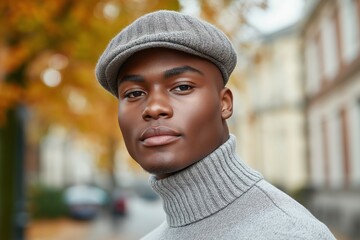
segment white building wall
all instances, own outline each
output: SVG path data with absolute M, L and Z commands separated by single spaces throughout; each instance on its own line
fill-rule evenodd
M 304 96 L 302 82 L 298 80 L 304 78 L 301 74 L 300 65 L 301 67 L 301 59 L 299 55 L 299 50 L 300 42 L 299 38 L 295 38 L 291 40 L 295 43 L 291 45 L 283 52 L 279 61 L 278 60 L 279 69 L 282 73 L 282 77 L 287 80 L 282 83 L 284 87 L 280 87 L 280 92 L 282 88 L 283 89 L 287 89 L 287 91 L 283 92 L 284 96 L 284 101 L 297 104 L 297 103 L 302 102 Z M 291 59 L 293 57 L 294 61 L 289 61 L 286 68 L 281 68 L 283 59 Z M 282 48 L 281 44 L 276 48 Z
M 264 142 L 263 142 L 265 151 L 263 156 L 264 160 L 264 175 L 274 183 L 280 186 L 290 189 L 296 189 L 302 187 L 305 183 L 307 174 L 306 171 L 305 151 L 303 137 L 303 117 L 295 110 L 284 110 L 284 109 L 277 112 L 268 114 L 262 118 L 265 123 L 264 135 Z
M 94 151 L 86 148 L 82 143 L 71 137 L 65 129 L 56 125 L 55 127 L 51 127 L 48 133 L 43 140 L 40 147 L 40 158 L 41 168 L 40 173 L 41 183 L 53 187 L 63 187 L 68 184 L 85 183 L 90 183 L 94 182 L 93 176 L 96 170 L 95 157 Z
M 312 173 L 312 183 L 316 186 L 320 186 L 325 183 L 322 179 L 322 173 L 324 170 L 323 160 L 324 162 L 322 137 L 321 128 L 321 117 L 324 116 L 328 123 L 328 136 L 330 168 L 330 184 L 332 188 L 336 188 L 343 187 L 345 183 L 343 150 L 341 122 L 340 121 L 340 112 L 343 106 L 349 110 L 348 114 L 348 134 L 347 132 L 350 154 L 351 185 L 356 186 L 360 186 L 360 109 L 359 105 L 360 93 L 360 74 L 359 74 L 339 88 L 332 94 L 312 105 L 309 110 L 310 144 L 310 153 Z
M 303 186 L 307 180 L 308 175 L 306 163 L 306 153 L 304 137 L 304 117 L 298 112 L 289 112 L 286 117 L 286 122 L 290 122 L 293 123 L 285 126 L 288 137 L 284 140 L 287 144 L 285 148 L 283 148 L 285 152 L 285 156 L 292 156 L 289 160 L 288 166 L 287 177 L 290 186 L 295 186 L 298 188 Z
M 354 85 L 350 90 L 348 102 L 349 113 L 348 124 L 350 130 L 351 128 L 351 133 L 349 133 L 350 155 L 351 185 L 354 187 L 360 187 L 360 75 L 357 75 L 355 78 L 356 83 Z
M 275 184 L 279 185 L 286 186 L 286 173 L 288 169 L 287 166 L 290 160 L 291 156 L 286 156 L 284 153 L 284 148 L 286 148 L 286 135 L 284 127 L 284 120 L 282 114 L 274 112 L 276 113 L 269 113 L 263 116 L 262 118 L 264 129 L 263 128 L 264 136 L 263 140 L 264 148 L 264 153 L 263 157 L 264 165 L 263 174 Z
M 289 63 L 286 63 L 286 68 L 285 66 L 284 59 L 291 59 L 292 56 L 287 55 L 287 51 L 291 52 L 291 46 L 281 41 L 277 43 L 273 43 L 273 44 L 269 58 L 269 64 L 267 68 L 266 74 L 268 75 L 267 88 L 272 91 L 268 91 L 268 98 L 266 102 L 268 105 L 269 103 L 276 104 L 281 104 L 285 102 L 286 92 L 290 90 L 287 82 L 291 80 L 286 77 L 286 71 L 289 67 Z M 283 48 L 278 46 L 282 43 Z
M 322 125 L 321 118 L 319 113 L 315 111 L 309 111 L 309 149 L 310 159 L 311 177 L 310 175 L 312 185 L 316 187 L 320 187 L 325 184 L 324 163 L 323 147 L 322 130 Z
M 328 121 L 328 140 L 329 148 L 328 146 L 329 154 L 329 163 L 330 185 L 333 188 L 339 188 L 343 186 L 344 175 L 343 172 L 344 172 L 342 154 L 342 140 L 339 115 L 337 108 L 328 108 L 326 114 L 326 118 Z
M 267 106 L 272 100 L 272 98 L 274 90 L 274 86 L 277 86 L 276 81 L 272 81 L 274 80 L 269 75 L 270 63 L 267 61 L 262 63 L 258 70 L 259 70 L 258 75 L 259 78 L 257 87 L 260 91 L 255 97 L 259 98 L 260 108 L 263 108 Z M 264 49 L 266 53 L 268 53 L 268 49 Z M 268 54 L 264 55 L 268 58 Z
M 334 19 L 330 10 L 327 10 L 324 14 L 320 27 L 321 31 L 321 44 L 323 47 L 323 54 L 322 58 L 324 62 L 324 72 L 326 79 L 330 80 L 334 79 L 335 75 L 337 72 L 339 67 L 338 63 L 337 42 L 336 31 Z
M 255 134 L 253 135 L 253 133 L 249 133 L 250 136 L 254 136 L 254 137 L 253 140 L 254 146 L 251 147 L 252 154 L 250 155 L 252 156 L 256 159 L 256 163 L 258 167 L 258 170 L 262 172 L 264 171 L 266 167 L 265 166 L 266 162 L 265 157 L 266 157 L 265 150 L 265 142 L 264 138 L 265 134 L 265 129 L 264 124 L 261 118 L 257 118 L 256 121 L 254 131 Z
M 305 49 L 305 53 L 306 75 L 306 91 L 308 95 L 312 96 L 318 92 L 320 88 L 320 64 L 319 66 L 320 61 L 318 53 L 318 47 L 313 37 L 314 36 L 309 36 L 306 40 Z
M 68 174 L 69 179 L 73 183 L 82 184 L 91 183 L 95 182 L 93 178 L 96 167 L 95 160 L 95 156 L 90 153 L 89 149 L 86 149 L 82 146 L 78 144 L 74 144 L 69 150 L 67 156 L 67 160 L 62 164 L 67 164 L 66 168 L 69 173 Z
M 340 20 L 340 26 L 342 39 L 341 44 L 343 51 L 342 57 L 347 64 L 353 61 L 355 57 L 357 57 L 359 53 L 359 29 L 358 16 L 356 4 L 354 0 L 338 0 L 337 2 L 340 10 L 339 12 Z
M 64 178 L 63 175 L 63 159 L 65 159 L 64 154 L 64 148 L 66 141 L 66 135 L 63 129 L 58 127 L 54 127 L 50 129 L 50 130 L 48 135 L 44 138 L 40 147 L 40 176 L 41 182 L 45 184 L 50 186 L 59 187 L 63 185 Z
M 289 190 L 293 190 L 304 186 L 306 181 L 306 161 L 305 156 L 303 114 L 301 107 L 301 102 L 303 94 L 301 86 L 300 69 L 299 40 L 293 35 L 286 35 L 278 38 L 263 42 L 258 48 L 257 52 L 259 58 L 259 62 L 253 64 L 243 71 L 246 73 L 246 91 L 249 101 L 244 109 L 247 109 L 243 116 L 248 121 L 242 121 L 244 124 L 244 132 L 240 133 L 246 135 L 242 138 L 247 147 L 243 150 L 241 155 L 244 157 L 244 161 L 248 162 L 258 170 L 271 182 Z

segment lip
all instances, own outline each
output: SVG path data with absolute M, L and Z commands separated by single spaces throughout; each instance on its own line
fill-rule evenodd
M 149 147 L 153 147 L 165 145 L 169 144 L 177 140 L 178 140 L 181 135 L 180 133 L 171 128 L 164 126 L 158 126 L 156 127 L 150 127 L 145 129 L 140 136 L 140 140 L 143 144 L 144 146 Z

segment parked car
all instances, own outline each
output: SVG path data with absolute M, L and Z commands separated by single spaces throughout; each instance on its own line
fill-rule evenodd
M 139 181 L 138 182 L 134 184 L 134 189 L 138 196 L 143 199 L 147 201 L 155 201 L 159 199 L 159 195 L 149 186 L 147 182 Z
M 69 211 L 70 216 L 77 219 L 82 219 L 87 220 L 92 219 L 97 216 L 99 212 L 106 202 L 106 192 L 100 188 L 90 185 L 75 185 L 68 188 L 64 191 L 64 199 Z
M 113 192 L 111 202 L 111 210 L 114 215 L 126 215 L 127 211 L 127 208 L 128 194 L 123 190 L 118 189 Z

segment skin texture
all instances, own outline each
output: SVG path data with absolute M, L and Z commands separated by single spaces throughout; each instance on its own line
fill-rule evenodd
M 217 67 L 208 60 L 178 51 L 162 48 L 155 48 L 141 51 L 129 58 L 119 72 L 118 85 L 119 98 L 118 121 L 128 152 L 144 170 L 156 175 L 158 179 L 167 177 L 197 162 L 212 152 L 229 138 L 229 133 L 226 121 L 232 114 L 232 92 L 223 86 L 222 76 Z

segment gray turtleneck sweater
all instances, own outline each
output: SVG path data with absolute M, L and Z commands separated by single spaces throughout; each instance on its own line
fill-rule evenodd
M 166 221 L 142 239 L 145 240 L 175 240 L 224 239 L 228 240 L 237 239 L 274 239 L 278 240 L 285 239 L 335 239 L 327 227 L 319 221 L 301 205 L 263 179 L 261 175 L 244 164 L 237 156 L 235 150 L 236 140 L 234 136 L 230 135 L 230 139 L 208 156 L 190 167 L 172 176 L 159 180 L 153 175 L 150 179 L 151 187 L 161 196 L 166 214 Z

